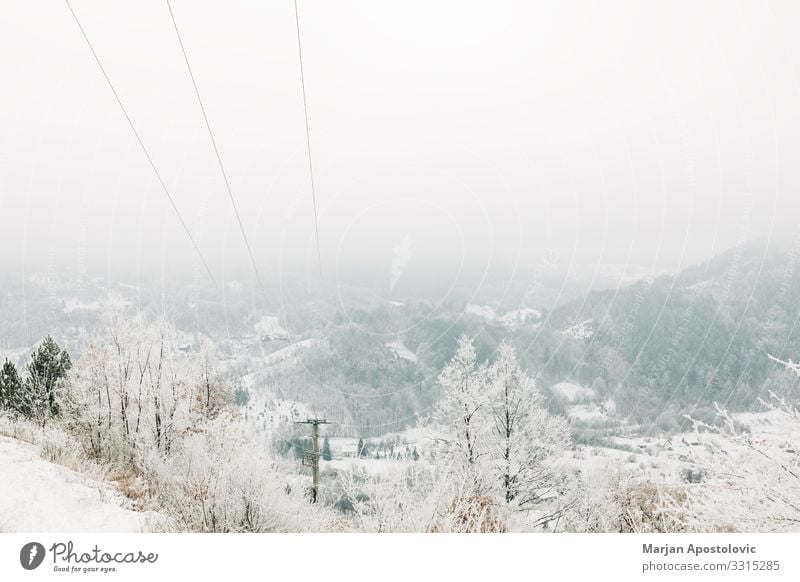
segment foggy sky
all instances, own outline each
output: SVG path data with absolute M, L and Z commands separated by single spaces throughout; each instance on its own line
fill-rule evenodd
M 361 267 L 390 270 L 393 259 L 424 273 L 451 273 L 466 265 L 509 264 L 531 271 L 544 252 L 556 249 L 562 268 L 633 264 L 671 271 L 750 239 L 797 228 L 800 142 L 798 4 L 791 2 L 671 2 L 667 3 L 368 1 L 301 0 L 300 7 L 323 268 L 332 277 Z M 14 272 L 56 263 L 68 269 L 89 265 L 138 265 L 143 271 L 193 263 L 195 254 L 67 9 L 61 0 L 6 0 L 0 18 L 0 261 Z M 317 268 L 293 3 L 173 1 L 173 8 L 260 270 L 269 281 L 286 268 Z M 247 257 L 164 1 L 121 2 L 74 0 L 74 7 L 206 259 L 218 276 L 246 264 Z

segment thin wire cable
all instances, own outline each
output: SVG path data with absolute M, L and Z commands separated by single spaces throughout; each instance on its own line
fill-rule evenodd
M 198 87 L 176 20 L 170 1 L 166 0 L 166 2 L 173 25 L 197 100 L 217 159 L 218 165 L 224 181 L 226 189 L 236 217 L 251 263 L 260 286 L 264 289 L 265 287 L 257 266 L 251 246 L 246 235 L 242 220 L 235 201 L 227 174 L 223 164 L 216 140 L 214 136 L 204 104 L 199 91 Z
M 69 0 L 64 0 L 72 16 L 114 96 L 157 179 L 172 208 L 177 216 L 197 255 L 213 283 L 217 285 L 216 279 L 200 250 L 165 183 L 131 118 L 86 33 Z
M 311 148 L 309 122 L 306 88 L 305 84 L 301 37 L 298 5 L 297 0 L 294 0 L 295 15 L 300 72 L 304 112 L 308 160 L 314 217 L 316 244 L 318 263 L 320 282 L 323 283 L 322 265 L 321 258 L 319 230 L 315 186 Z

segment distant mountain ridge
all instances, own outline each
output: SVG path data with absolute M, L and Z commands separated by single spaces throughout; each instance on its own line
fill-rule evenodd
M 767 354 L 800 358 L 800 271 L 796 246 L 758 241 L 740 246 L 672 276 L 662 276 L 650 282 L 642 281 L 617 290 L 594 291 L 547 314 L 545 324 L 553 332 L 582 321 L 592 320 L 592 335 L 582 338 L 565 338 L 549 361 L 540 362 L 542 377 L 556 379 L 566 374 L 615 398 L 622 412 L 638 417 L 675 418 L 687 412 L 710 411 L 715 402 L 733 408 L 758 408 L 758 399 L 772 388 L 796 399 L 795 382 L 768 360 Z

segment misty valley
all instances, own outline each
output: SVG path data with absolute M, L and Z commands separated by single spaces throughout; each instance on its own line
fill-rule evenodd
M 0 457 L 31 462 L 31 475 L 15 473 L 8 462 L 0 465 L 0 484 L 23 491 L 35 479 L 62 491 L 58 502 L 77 528 L 131 531 L 602 532 L 797 531 L 800 518 L 800 415 L 798 411 L 800 284 L 794 245 L 745 244 L 677 273 L 630 277 L 584 289 L 553 274 L 534 270 L 509 283 L 454 290 L 444 297 L 404 296 L 391 290 L 352 286 L 329 293 L 255 294 L 247 280 L 227 281 L 222 292 L 195 282 L 183 285 L 113 284 L 107 280 L 30 274 L 25 281 L 1 281 Z M 37 516 L 19 512 L 0 528 L 19 530 L 52 526 Z M 0 508 L 16 498 L 2 494 Z

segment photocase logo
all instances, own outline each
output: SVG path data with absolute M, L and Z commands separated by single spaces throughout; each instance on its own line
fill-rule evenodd
M 400 278 L 405 268 L 411 260 L 413 254 L 410 236 L 406 235 L 393 249 L 393 255 L 391 267 L 391 276 L 389 290 L 393 290 Z
M 45 549 L 43 545 L 37 542 L 30 542 L 23 546 L 20 552 L 20 562 L 23 568 L 27 570 L 33 570 L 41 565 L 45 557 Z

